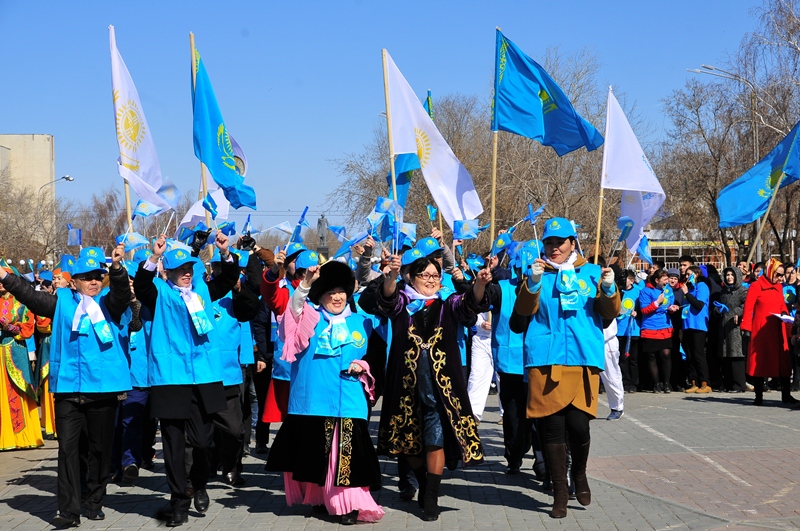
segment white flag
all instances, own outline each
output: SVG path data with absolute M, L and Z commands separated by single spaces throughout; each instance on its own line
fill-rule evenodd
M 138 94 L 129 72 L 116 46 L 114 26 L 109 26 L 112 79 L 112 89 L 117 138 L 119 147 L 118 172 L 130 185 L 141 199 L 165 209 L 173 208 L 156 192 L 161 188 L 162 182 L 161 170 L 152 135 L 147 124 Z
M 630 217 L 635 223 L 626 241 L 627 248 L 633 253 L 636 249 L 647 225 L 663 203 L 666 197 L 662 187 L 639 143 L 623 111 L 609 87 L 607 110 L 607 116 L 602 171 L 601 187 L 606 188 L 623 190 L 621 209 L 621 215 Z
M 202 199 L 192 205 L 183 218 L 175 231 L 175 238 L 179 234 L 182 227 L 190 228 L 196 226 L 200 221 L 205 222 L 206 210 L 203 205 Z M 209 189 L 209 193 L 216 204 L 218 214 L 216 217 L 217 220 L 226 220 L 228 217 L 230 204 L 224 195 L 224 190 L 220 189 Z
M 454 220 L 475 219 L 484 211 L 470 175 L 457 158 L 436 127 L 410 86 L 385 49 L 388 71 L 389 101 L 391 116 L 394 154 L 416 153 L 420 160 L 421 170 L 432 196 L 442 215 L 452 230 Z

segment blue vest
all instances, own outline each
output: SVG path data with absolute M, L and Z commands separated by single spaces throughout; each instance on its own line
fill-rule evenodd
M 662 289 L 651 286 L 647 286 L 640 291 L 639 298 L 640 308 L 645 308 L 657 300 L 663 292 L 665 295 L 665 300 L 660 304 L 653 313 L 642 316 L 641 327 L 642 330 L 662 330 L 672 327 L 672 322 L 668 312 L 668 307 L 674 304 L 675 302 L 673 289 L 668 285 Z
M 636 309 L 636 305 L 645 282 L 634 283 L 630 290 L 621 291 L 621 313 L 617 318 L 617 335 L 621 337 L 627 336 L 630 330 L 630 337 L 639 337 L 641 329 L 640 321 L 641 317 L 641 311 Z M 630 313 L 637 310 L 637 317 L 631 317 Z
M 468 334 L 468 329 L 464 326 L 459 326 L 457 329 L 457 333 L 456 337 L 457 343 L 461 357 L 462 367 L 467 367 L 467 354 L 466 341 Z M 453 281 L 452 274 L 443 271 L 442 274 L 441 283 L 443 287 L 448 289 L 451 295 L 456 293 Z
M 243 381 L 239 359 L 242 333 L 240 324 L 234 315 L 232 293 L 228 292 L 225 296 L 212 303 L 214 311 L 214 329 L 212 333 L 216 347 L 217 359 L 216 365 L 217 373 L 221 375 L 224 386 L 240 385 Z
M 81 335 L 71 330 L 74 314 L 78 307 L 79 295 L 71 289 L 58 289 L 56 295 L 58 299 L 52 323 L 52 348 L 50 358 L 50 391 L 54 393 L 105 393 L 131 391 L 131 377 L 124 344 L 127 326 L 131 315 L 129 310 L 123 314 L 120 325 L 113 321 L 105 305 L 105 297 L 101 295 L 95 297 L 112 332 L 113 340 L 110 344 L 102 344 L 92 329 L 88 335 Z
M 700 301 L 704 303 L 702 309 L 698 310 L 689 304 L 687 299 L 686 304 L 689 305 L 688 314 L 684 313 L 683 326 L 684 330 L 691 329 L 704 331 L 708 331 L 710 289 L 705 282 L 695 281 L 697 282 L 690 294 Z
M 579 296 L 583 307 L 577 311 L 563 311 L 560 306 L 559 293 L 556 287 L 557 273 L 551 270 L 546 270 L 540 283 L 534 289 L 540 288 L 539 306 L 537 311 L 532 317 L 524 337 L 524 353 L 525 367 L 540 367 L 553 365 L 574 366 L 586 366 L 604 369 L 604 341 L 602 317 L 594 311 L 595 299 L 601 277 L 601 267 L 587 263 L 576 269 Z
M 140 319 L 142 323 L 142 329 L 138 331 L 130 333 L 128 340 L 128 353 L 132 386 L 139 388 L 145 388 L 149 387 L 148 376 L 148 368 L 147 353 L 149 348 L 152 329 L 152 314 L 148 308 L 142 305 L 140 309 Z
M 502 280 L 498 282 L 502 295 L 501 305 L 498 313 L 493 316 L 491 344 L 495 370 L 500 373 L 519 375 L 523 375 L 523 334 L 513 333 L 510 329 L 510 320 L 516 300 L 516 289 L 519 283 L 517 278 L 510 280 Z
M 362 314 L 353 313 L 346 321 L 352 338 L 356 340 L 337 349 L 336 355 L 331 356 L 315 354 L 317 345 L 317 338 L 329 324 L 322 314 L 308 347 L 297 355 L 296 361 L 291 364 L 291 381 L 288 410 L 289 414 L 346 418 L 368 419 L 369 409 L 362 382 L 356 378 L 341 373 L 348 370 L 351 362 L 362 358 L 367 350 L 367 342 L 372 330 L 372 322 Z M 303 311 L 316 311 L 306 306 Z
M 273 344 L 273 349 L 274 353 L 273 358 L 272 379 L 288 381 L 291 379 L 291 364 L 280 359 L 282 355 L 283 347 L 283 342 L 279 339 L 278 326 L 275 314 L 271 312 L 271 337 Z M 288 288 L 290 300 L 294 292 L 294 287 L 284 279 L 280 281 L 282 287 Z M 284 311 L 291 311 L 288 307 Z
M 254 347 L 255 343 L 250 322 L 240 322 L 241 333 L 241 337 L 239 355 L 239 365 L 251 365 L 255 363 Z
M 210 383 L 222 381 L 222 372 L 216 364 L 219 357 L 217 347 L 212 338 L 215 331 L 202 336 L 198 335 L 185 304 L 179 293 L 159 278 L 154 278 L 154 284 L 158 292 L 152 330 L 150 347 L 148 351 L 148 380 L 151 386 L 166 385 L 186 385 Z M 206 282 L 200 279 L 192 289 L 201 297 L 207 317 L 216 327 L 213 307 Z

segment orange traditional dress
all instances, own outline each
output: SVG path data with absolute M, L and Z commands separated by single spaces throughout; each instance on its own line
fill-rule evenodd
M 3 364 L 0 368 L 0 450 L 38 447 L 43 445 L 40 420 L 37 407 L 35 390 L 33 384 L 34 380 L 29 361 L 26 340 L 33 336 L 35 323 L 33 315 L 9 293 L 4 293 L 0 298 L 0 360 Z
M 45 434 L 49 436 L 56 437 L 56 433 L 54 399 L 54 395 L 49 389 L 50 351 L 51 347 L 52 325 L 52 319 L 43 317 L 37 315 L 35 318 L 35 323 L 38 340 L 37 351 L 37 357 L 39 376 L 39 383 L 38 388 L 41 413 L 41 423 L 44 428 Z

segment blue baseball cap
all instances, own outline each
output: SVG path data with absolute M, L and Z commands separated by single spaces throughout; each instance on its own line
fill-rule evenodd
M 218 248 L 215 247 L 215 248 L 209 263 L 217 263 L 221 262 L 221 256 Z
M 165 270 L 170 270 L 178 268 L 187 263 L 194 262 L 199 262 L 198 258 L 193 257 L 190 253 L 183 249 L 180 248 L 174 249 L 164 254 L 163 262 Z
M 86 247 L 81 250 L 78 258 L 93 258 L 100 262 L 105 262 L 105 254 L 103 250 L 99 247 Z
M 107 272 L 103 266 L 104 262 L 104 257 L 98 259 L 93 257 L 85 256 L 79 258 L 74 265 L 71 273 L 73 277 L 95 271 Z
M 426 256 L 423 251 L 415 247 L 403 253 L 402 258 L 402 266 L 406 266 L 422 258 L 425 258 Z
M 309 267 L 319 265 L 319 254 L 315 251 L 310 250 L 306 250 L 298 254 L 300 255 L 296 258 L 295 265 L 295 269 L 308 269 Z
M 440 244 L 439 241 L 432 237 L 427 237 L 418 241 L 415 248 L 420 250 L 424 256 L 429 256 L 433 253 L 437 251 L 443 250 L 443 248 Z
M 51 271 L 47 270 L 44 270 L 39 272 L 39 277 L 42 281 L 47 282 L 52 282 L 53 278 L 53 275 Z
M 285 252 L 287 257 L 286 262 L 291 262 L 292 259 L 297 258 L 296 254 L 307 250 L 307 247 L 302 244 L 303 243 L 293 242 L 288 245 Z
M 137 264 L 147 259 L 152 255 L 152 250 L 144 248 L 136 251 L 133 257 L 132 261 Z
M 545 240 L 550 237 L 555 237 L 565 239 L 570 237 L 577 238 L 577 235 L 570 220 L 559 217 L 557 218 L 552 218 L 545 223 L 545 230 L 541 240 Z

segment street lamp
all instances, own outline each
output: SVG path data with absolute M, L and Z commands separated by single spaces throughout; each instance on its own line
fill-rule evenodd
M 747 85 L 751 90 L 751 110 L 752 124 L 754 165 L 757 164 L 760 158 L 759 154 L 758 133 L 756 118 L 756 93 L 759 89 L 756 84 L 746 78 L 734 73 L 712 65 L 702 64 L 702 69 L 687 69 L 687 71 L 694 73 L 711 75 L 720 78 L 732 80 Z M 758 237 L 756 249 L 756 258 L 759 263 L 762 259 L 762 247 L 761 238 Z M 762 219 L 758 218 L 756 221 L 756 231 L 760 236 Z
M 52 181 L 46 183 L 40 186 L 37 192 L 37 211 L 36 215 L 37 231 L 37 239 L 38 241 L 39 230 L 41 225 L 39 216 L 40 214 L 40 195 L 42 191 L 46 186 L 53 185 L 61 181 L 71 182 L 75 179 L 68 174 L 63 176 Z

